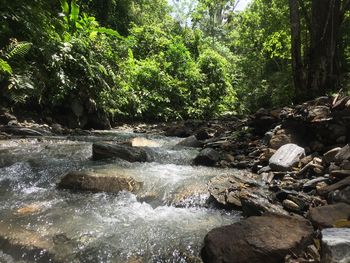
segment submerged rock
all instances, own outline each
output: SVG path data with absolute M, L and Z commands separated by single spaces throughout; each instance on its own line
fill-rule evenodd
M 214 229 L 207 234 L 204 241 L 204 245 L 201 255 L 204 263 L 220 263 L 225 262 L 236 263 L 259 263 L 263 262 L 276 263 L 284 262 L 284 258 L 288 253 L 292 252 L 296 254 L 305 249 L 308 245 L 312 243 L 313 228 L 307 220 L 287 216 L 277 215 L 266 215 L 258 217 L 251 217 L 235 224 Z
M 220 154 L 220 153 L 215 150 L 211 148 L 206 148 L 202 150 L 194 160 L 194 162 L 196 165 L 213 166 L 215 165 L 218 160 L 219 162 Z
M 348 204 L 342 203 L 338 203 L 333 205 L 329 205 L 313 208 L 309 210 L 308 217 L 311 220 L 315 227 L 320 228 L 327 228 L 332 227 L 336 225 L 338 221 L 343 220 L 348 220 L 350 217 L 350 205 Z
M 333 229 L 326 229 L 322 230 L 322 245 L 321 249 L 322 255 L 322 262 L 327 263 L 334 263 L 338 262 L 342 263 L 346 263 L 350 262 L 350 228 L 335 228 Z
M 305 150 L 297 145 L 293 144 L 286 144 L 279 148 L 273 156 L 271 157 L 269 161 L 269 165 L 273 170 L 278 171 L 286 171 L 291 170 L 292 167 L 304 156 L 305 156 Z
M 11 255 L 16 259 L 22 260 L 24 259 L 31 260 L 35 260 L 35 262 L 40 262 L 44 263 L 49 262 L 64 262 L 62 258 L 58 258 L 58 256 L 65 256 L 63 255 L 55 255 L 54 248 L 54 244 L 52 239 L 42 236 L 34 231 L 30 231 L 26 229 L 1 222 L 0 223 L 0 247 L 2 251 Z
M 141 187 L 141 183 L 128 176 L 124 176 L 116 173 L 112 174 L 104 173 L 98 173 L 86 171 L 73 171 L 65 175 L 61 180 L 58 185 L 59 188 L 67 189 L 80 190 L 86 190 L 96 192 L 117 192 L 125 190 L 132 192 L 138 191 Z
M 114 144 L 106 143 L 94 143 L 92 147 L 93 155 L 93 159 L 96 160 L 106 159 L 113 158 L 118 158 L 131 162 L 145 162 L 148 160 L 146 151 L 144 149 L 137 147 L 133 147 L 125 145 Z

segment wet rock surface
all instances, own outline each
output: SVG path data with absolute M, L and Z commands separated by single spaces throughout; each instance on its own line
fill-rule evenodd
M 322 253 L 322 262 L 327 263 L 333 263 L 340 262 L 345 263 L 350 262 L 350 228 L 340 228 L 334 229 L 326 229 L 322 230 L 322 245 L 321 249 Z
M 134 192 L 138 191 L 141 187 L 141 183 L 128 176 L 121 175 L 116 172 L 114 173 L 102 173 L 87 171 L 74 171 L 66 174 L 61 180 L 58 185 L 59 188 L 77 190 L 84 190 L 96 192 L 112 192 L 116 193 L 124 190 L 127 191 Z
M 349 220 L 350 216 L 350 206 L 349 204 L 341 203 L 337 203 L 339 204 L 329 205 L 323 206 L 310 209 L 308 217 L 314 225 L 315 227 L 320 228 L 328 228 L 336 226 L 338 221 L 345 220 Z
M 283 262 L 286 255 L 292 251 L 296 254 L 305 249 L 312 242 L 313 230 L 312 226 L 305 220 L 286 216 L 267 215 L 259 217 L 251 217 L 235 224 L 214 229 L 207 234 L 204 241 L 204 246 L 202 250 L 202 258 L 204 263 L 235 262 L 245 263 L 278 262 Z
M 93 154 L 93 158 L 94 160 L 98 160 L 112 158 L 118 158 L 131 162 L 145 162 L 149 159 L 147 159 L 147 154 L 145 150 L 139 147 L 135 147 L 124 145 L 119 144 L 101 143 L 94 143 L 92 147 Z
M 199 165 L 210 166 L 214 166 L 219 159 L 220 157 L 220 153 L 215 150 L 210 148 L 206 148 L 202 150 L 194 160 L 194 164 Z

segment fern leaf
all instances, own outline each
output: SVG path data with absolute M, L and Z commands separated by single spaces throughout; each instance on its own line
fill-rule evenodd
M 7 51 L 5 57 L 8 59 L 10 59 L 16 56 L 18 56 L 22 57 L 26 55 L 30 49 L 32 45 L 32 43 L 28 42 L 21 42 L 13 41 L 9 46 L 7 49 Z
M 4 73 L 7 74 L 12 75 L 13 71 L 12 72 L 12 67 L 4 60 L 0 58 L 0 73 Z

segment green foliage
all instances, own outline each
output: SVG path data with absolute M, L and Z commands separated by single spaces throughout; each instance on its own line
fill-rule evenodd
M 291 68 L 289 12 L 288 6 L 284 0 L 254 0 L 248 9 L 238 14 L 231 22 L 230 26 L 231 50 L 238 55 L 237 66 L 239 73 L 237 94 L 243 110 L 252 111 L 256 110 L 261 107 L 268 107 L 279 106 L 291 103 L 294 98 L 294 91 L 291 76 Z
M 0 58 L 0 74 L 3 74 L 12 75 L 13 71 L 11 66 L 4 60 Z

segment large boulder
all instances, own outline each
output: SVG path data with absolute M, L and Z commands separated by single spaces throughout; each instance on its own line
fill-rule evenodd
M 288 171 L 292 169 L 292 168 L 301 158 L 305 156 L 305 150 L 297 145 L 293 144 L 285 144 L 277 150 L 275 154 L 271 157 L 269 161 L 269 165 L 273 170 L 278 171 Z
M 118 158 L 131 162 L 145 162 L 148 160 L 146 151 L 144 149 L 137 147 L 133 147 L 125 145 L 105 143 L 100 142 L 102 143 L 94 143 L 92 148 L 93 152 L 93 159 L 96 160 L 106 159 L 113 158 Z
M 235 263 L 259 263 L 263 262 L 276 263 L 284 262 L 285 256 L 291 252 L 297 254 L 308 246 L 312 242 L 313 228 L 310 223 L 306 220 L 293 217 L 278 215 L 266 215 L 258 217 L 252 217 L 229 226 L 225 226 L 214 229 L 207 234 L 204 241 L 204 245 L 201 255 L 204 263 L 222 263 L 226 262 Z
M 219 162 L 220 155 L 217 151 L 211 148 L 205 148 L 200 152 L 194 160 L 194 164 L 199 165 L 209 166 L 213 166 L 215 165 L 218 160 Z
M 348 220 L 350 217 L 350 205 L 345 203 L 336 203 L 338 204 L 329 205 L 318 207 L 313 208 L 309 210 L 308 217 L 314 225 L 315 227 L 320 228 L 327 228 L 335 226 L 338 222 L 345 220 Z
M 87 171 L 74 171 L 66 174 L 61 180 L 58 185 L 59 188 L 67 189 L 80 190 L 86 190 L 96 192 L 117 192 L 125 190 L 127 191 L 134 192 L 139 190 L 141 186 L 141 183 L 128 176 L 120 175 L 116 173 L 99 173 Z
M 344 263 L 350 263 L 350 228 L 331 228 L 322 230 L 322 247 L 321 245 L 322 261 L 324 263 L 337 263 L 335 262 Z

